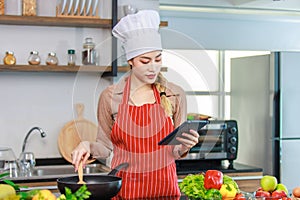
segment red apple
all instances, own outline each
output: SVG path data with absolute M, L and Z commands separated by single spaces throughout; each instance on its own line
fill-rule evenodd
M 274 192 L 273 190 L 271 197 L 272 195 L 272 198 L 276 199 L 280 199 L 284 197 L 287 197 L 287 193 L 286 195 L 285 191 L 281 190 L 275 190 Z
M 271 197 L 271 193 L 267 191 L 259 190 L 257 192 L 256 190 L 255 196 L 256 198 L 263 197 Z

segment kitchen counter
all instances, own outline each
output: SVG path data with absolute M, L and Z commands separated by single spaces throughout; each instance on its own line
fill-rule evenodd
M 224 164 L 220 165 L 216 165 L 216 163 L 212 162 L 185 162 L 183 163 L 177 163 L 178 182 L 181 182 L 184 177 L 189 174 L 195 174 L 199 173 L 204 172 L 209 169 L 214 169 L 219 170 L 228 175 L 232 177 L 238 184 L 241 190 L 247 192 L 253 192 L 258 188 L 261 177 L 262 179 L 263 172 L 261 168 L 256 167 L 234 162 L 232 165 L 228 165 Z M 29 187 L 23 190 L 42 189 L 49 189 L 54 192 L 57 192 L 57 184 L 56 182 L 57 178 L 69 176 L 77 176 L 72 165 L 57 165 L 39 166 L 35 168 L 35 172 L 33 175 L 29 176 L 13 177 L 9 179 L 20 185 L 27 186 Z M 107 175 L 108 171 L 110 171 L 106 166 L 99 164 L 92 164 L 89 170 L 84 172 L 84 174 L 88 174 Z M 169 199 L 175 199 L 173 198 L 166 198 Z M 180 198 L 184 200 L 184 197 Z
M 197 173 L 204 172 L 209 169 L 219 170 L 223 172 L 224 173 L 232 173 L 253 172 L 263 172 L 262 168 L 257 167 L 234 162 L 232 164 L 228 163 L 222 163 L 219 161 L 211 161 L 207 160 L 209 161 L 186 161 L 176 162 L 177 172 L 178 175 L 196 174 Z

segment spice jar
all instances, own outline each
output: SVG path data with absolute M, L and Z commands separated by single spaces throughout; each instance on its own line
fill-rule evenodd
M 68 52 L 68 65 L 71 66 L 75 66 L 76 64 L 76 59 L 75 50 L 73 49 L 69 49 Z
M 46 64 L 49 65 L 57 65 L 58 63 L 58 58 L 56 57 L 56 53 L 52 52 L 51 51 L 48 55 L 48 56 L 46 60 Z
M 23 0 L 23 4 L 21 5 L 23 5 L 22 14 L 24 16 L 36 16 L 36 11 L 37 7 L 36 0 Z
M 41 61 L 38 51 L 32 51 L 31 50 L 30 55 L 28 59 L 28 63 L 31 65 L 39 65 Z
M 14 55 L 14 52 L 10 51 L 8 51 L 7 50 L 6 55 L 3 59 L 4 64 L 9 65 L 15 65 L 16 63 L 16 59 Z
M 83 45 L 82 60 L 82 64 L 87 65 L 96 65 L 96 50 L 94 49 L 95 47 L 95 42 L 94 44 L 92 38 L 85 38 L 85 43 Z
M 4 15 L 5 13 L 5 0 L 0 0 L 0 15 Z

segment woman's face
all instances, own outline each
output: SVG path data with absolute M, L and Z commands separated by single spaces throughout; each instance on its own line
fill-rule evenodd
M 140 81 L 147 84 L 153 84 L 155 81 L 161 69 L 162 60 L 161 59 L 161 51 L 153 51 L 138 56 L 127 62 L 132 66 L 132 74 Z

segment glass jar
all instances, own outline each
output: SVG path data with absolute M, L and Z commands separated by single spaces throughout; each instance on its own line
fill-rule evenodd
M 31 65 L 39 65 L 41 61 L 41 59 L 39 55 L 39 52 L 37 51 L 32 51 L 31 50 L 30 55 L 28 59 L 28 63 Z
M 46 60 L 46 65 L 57 65 L 58 63 L 58 58 L 56 57 L 56 53 L 52 52 L 51 51 L 48 55 L 48 56 Z
M 5 13 L 5 0 L 0 0 L 0 15 L 4 15 Z
M 7 50 L 6 55 L 3 59 L 4 64 L 9 65 L 15 65 L 16 63 L 16 59 L 14 55 L 14 52 L 10 51 L 8 51 Z
M 37 14 L 36 15 L 37 5 L 36 0 L 23 0 L 22 7 L 23 5 L 22 14 L 24 16 L 36 16 Z
M 71 66 L 75 66 L 76 64 L 76 59 L 75 50 L 73 49 L 69 49 L 68 52 L 68 65 Z
M 85 43 L 83 45 L 82 60 L 82 64 L 87 65 L 96 65 L 96 50 L 94 49 L 95 47 L 95 42 L 94 44 L 92 38 L 88 38 L 90 37 L 86 38 L 85 39 Z

